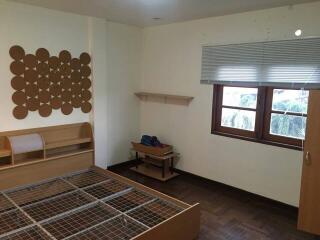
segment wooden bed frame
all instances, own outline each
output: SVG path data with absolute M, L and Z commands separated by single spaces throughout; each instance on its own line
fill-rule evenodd
M 132 239 L 136 240 L 193 240 L 197 238 L 200 227 L 200 204 L 190 205 L 173 198 L 140 184 L 106 170 L 99 168 L 94 165 L 94 144 L 91 126 L 89 123 L 76 124 L 48 127 L 14 131 L 0 133 L 0 191 L 7 189 L 29 184 L 91 168 L 100 173 L 107 176 L 129 185 L 137 189 L 156 196 L 184 209 L 178 214 L 153 227 Z M 12 136 L 18 136 L 34 133 L 40 134 L 43 140 L 43 149 L 31 152 L 21 153 L 16 157 L 8 139 Z M 20 159 L 17 161 L 13 160 Z

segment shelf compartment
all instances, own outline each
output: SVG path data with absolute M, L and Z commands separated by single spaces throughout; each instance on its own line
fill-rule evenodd
M 4 157 L 8 157 L 11 156 L 11 150 L 5 149 L 0 149 L 0 158 Z
M 90 138 L 80 138 L 78 139 L 71 139 L 67 140 L 59 141 L 48 143 L 46 143 L 45 148 L 48 149 L 53 149 L 57 148 L 70 146 L 75 145 L 86 143 L 91 143 L 92 141 L 92 139 Z

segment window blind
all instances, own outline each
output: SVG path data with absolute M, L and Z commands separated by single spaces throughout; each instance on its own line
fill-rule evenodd
M 278 41 L 240 44 L 235 44 L 219 46 L 203 46 L 202 51 L 202 68 L 201 83 L 206 84 L 217 84 L 247 86 L 263 86 L 288 87 L 310 89 L 320 89 L 320 38 L 305 39 Z

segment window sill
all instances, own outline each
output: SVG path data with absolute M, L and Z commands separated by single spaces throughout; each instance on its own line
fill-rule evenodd
M 258 139 L 246 137 L 243 136 L 226 133 L 213 130 L 212 133 L 213 135 L 217 135 L 226 137 L 238 139 L 252 142 L 264 144 L 273 146 L 285 148 L 294 150 L 303 151 L 303 148 L 299 146 L 290 145 L 277 142 L 267 141 L 269 140 Z

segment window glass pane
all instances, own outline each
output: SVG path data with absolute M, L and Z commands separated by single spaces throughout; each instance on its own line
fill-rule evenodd
M 293 116 L 282 114 L 272 114 L 271 116 L 271 120 L 270 133 L 276 135 L 299 139 L 304 139 L 305 137 L 306 123 L 306 117 L 297 116 Z
M 256 88 L 250 88 L 230 87 L 224 87 L 223 90 L 223 105 L 226 106 L 231 106 L 249 108 L 255 109 L 257 105 L 257 99 L 258 89 Z
M 239 110 L 235 109 L 223 108 L 222 110 L 222 114 L 221 125 L 225 127 L 228 127 L 240 129 L 252 131 L 254 131 L 255 125 L 255 120 L 256 112 L 254 111 Z
M 308 103 L 309 91 L 303 90 L 294 90 L 278 89 L 274 89 L 273 94 L 273 99 L 272 110 L 279 111 L 289 112 L 302 113 L 307 114 Z

